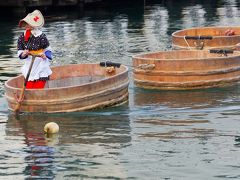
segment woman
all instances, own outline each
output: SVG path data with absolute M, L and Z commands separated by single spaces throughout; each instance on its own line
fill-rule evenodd
M 32 54 L 37 55 L 34 62 L 28 81 L 26 85 L 26 89 L 39 89 L 44 88 L 45 84 L 52 72 L 50 68 L 50 62 L 52 59 L 52 54 L 48 39 L 44 33 L 40 29 L 44 24 L 44 17 L 38 9 L 27 15 L 24 19 L 20 20 L 19 27 L 24 27 L 25 31 L 19 36 L 17 45 L 18 49 L 18 57 L 22 60 L 24 60 L 24 64 L 22 68 L 22 72 L 25 78 L 26 78 L 32 58 Z

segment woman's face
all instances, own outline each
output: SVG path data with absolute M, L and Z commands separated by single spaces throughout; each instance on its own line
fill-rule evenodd
M 34 28 L 28 24 L 26 24 L 25 27 L 26 30 L 32 30 Z

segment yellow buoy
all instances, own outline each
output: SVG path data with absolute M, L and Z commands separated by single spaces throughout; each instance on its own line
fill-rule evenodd
M 59 131 L 59 127 L 57 123 L 53 122 L 51 122 L 47 123 L 44 127 L 44 132 L 50 134 L 58 133 Z

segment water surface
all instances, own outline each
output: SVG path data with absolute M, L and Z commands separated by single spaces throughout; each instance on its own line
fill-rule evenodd
M 79 12 L 50 13 L 50 18 L 46 18 L 46 24 L 43 30 L 47 35 L 51 44 L 54 54 L 54 59 L 52 65 L 59 65 L 95 62 L 108 60 L 121 63 L 129 66 L 130 70 L 129 102 L 120 106 L 100 110 L 78 113 L 46 115 L 40 114 L 26 114 L 17 119 L 8 112 L 3 87 L 4 82 L 8 79 L 19 74 L 22 62 L 16 58 L 16 42 L 21 30 L 17 27 L 18 19 L 1 20 L 0 43 L 0 144 L 0 179 L 95 179 L 201 179 L 240 179 L 240 170 L 240 130 L 239 126 L 240 104 L 240 84 L 229 87 L 203 90 L 179 91 L 165 91 L 145 90 L 136 87 L 132 81 L 131 56 L 145 52 L 171 49 L 171 34 L 177 30 L 199 26 L 238 26 L 240 15 L 240 2 L 232 0 L 215 0 L 210 2 L 196 1 L 188 1 L 180 2 L 172 1 L 151 3 L 146 1 L 146 5 L 109 7 L 101 8 Z M 43 134 L 44 124 L 51 121 L 58 123 L 60 127 L 60 134 L 50 137 Z

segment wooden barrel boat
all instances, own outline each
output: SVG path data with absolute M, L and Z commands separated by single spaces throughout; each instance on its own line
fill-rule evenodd
M 234 83 L 240 80 L 240 52 L 236 51 L 231 53 L 225 53 L 225 55 L 217 53 L 216 52 L 212 53 L 209 51 L 187 50 L 174 50 L 176 51 L 155 52 L 137 55 L 133 57 L 134 75 L 134 81 L 137 86 L 149 89 L 159 89 L 176 90 L 197 89 L 215 87 L 220 87 L 229 85 Z
M 176 50 L 181 49 L 203 50 L 204 49 L 224 48 L 235 49 L 237 44 L 240 43 L 240 26 L 238 27 L 231 27 L 227 26 L 225 27 L 199 27 L 186 29 L 177 31 L 172 34 L 172 48 Z
M 98 64 L 76 64 L 74 65 L 69 65 L 52 67 L 53 73 L 50 78 L 44 89 L 29 89 L 25 90 L 24 100 L 21 104 L 20 112 L 36 112 L 51 113 L 70 112 L 81 111 L 105 107 L 122 103 L 128 100 L 128 86 L 129 82 L 128 77 L 128 68 L 123 65 L 110 71 Z M 12 78 L 5 82 L 5 96 L 8 103 L 9 109 L 13 111 L 16 105 L 16 101 L 22 87 L 24 79 L 22 75 Z

